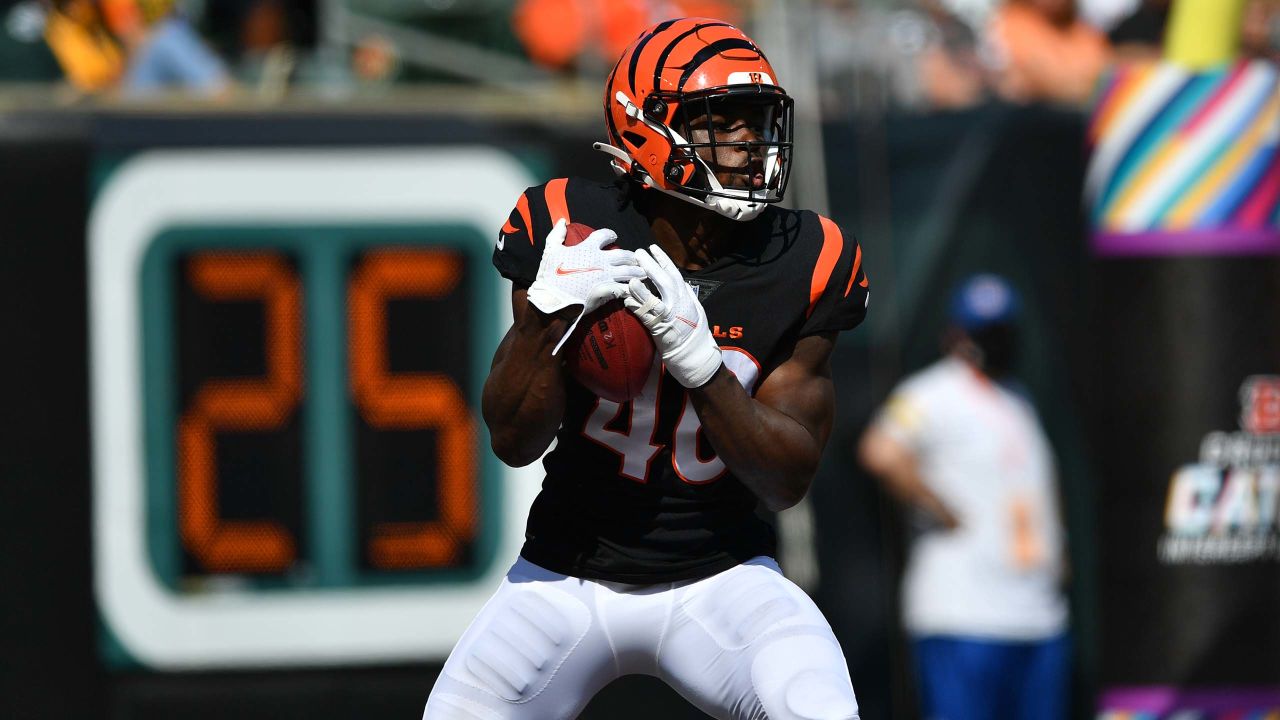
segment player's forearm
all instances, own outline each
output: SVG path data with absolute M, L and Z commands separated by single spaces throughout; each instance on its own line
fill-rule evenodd
M 723 368 L 707 384 L 689 392 L 691 399 L 707 438 L 729 470 L 772 511 L 785 509 L 798 503 L 807 492 L 818 466 L 824 442 L 798 422 L 781 411 L 752 399 L 727 369 Z
M 482 398 L 482 414 L 490 432 L 493 451 L 505 463 L 514 467 L 524 466 L 538 459 L 552 442 L 563 418 L 565 403 L 564 377 L 559 359 L 550 352 L 568 325 L 561 319 L 546 316 L 530 309 L 525 317 L 519 319 L 500 347 L 485 385 Z

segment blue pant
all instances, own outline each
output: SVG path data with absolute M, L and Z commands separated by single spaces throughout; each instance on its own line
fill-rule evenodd
M 947 636 L 918 637 L 913 644 L 918 669 L 923 717 L 927 720 L 1062 720 L 1067 716 L 1070 645 L 1068 636 L 1064 634 L 1047 640 L 1022 642 L 999 641 Z

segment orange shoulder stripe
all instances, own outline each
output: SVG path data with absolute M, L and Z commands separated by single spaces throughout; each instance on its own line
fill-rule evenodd
M 569 222 L 572 222 L 567 205 L 566 191 L 567 183 L 567 178 L 558 178 L 550 181 L 546 184 L 545 197 L 552 225 L 562 218 Z
M 522 193 L 517 203 L 517 209 L 524 223 L 531 245 L 535 244 L 533 233 L 533 226 L 531 220 L 529 204 L 527 194 Z
M 821 296 L 829 282 L 841 253 L 843 245 L 843 240 L 841 232 L 834 222 L 824 216 L 819 216 L 823 232 L 823 244 L 812 276 L 810 292 L 810 302 L 806 317 L 812 314 L 818 300 Z
M 533 237 L 533 227 L 531 223 L 530 211 L 528 198 L 526 194 L 522 193 L 516 205 L 516 210 L 519 214 L 522 220 L 531 245 L 535 244 Z M 502 226 L 501 232 L 505 234 L 510 233 L 515 233 L 519 228 L 513 225 L 509 217 Z
M 862 254 L 860 243 L 856 247 L 855 258 L 849 281 L 844 292 L 844 297 L 847 297 L 861 268 Z M 859 285 L 866 288 L 866 283 L 865 278 Z

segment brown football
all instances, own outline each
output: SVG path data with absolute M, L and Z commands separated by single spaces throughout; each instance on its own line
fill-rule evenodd
M 611 301 L 584 317 L 564 348 L 566 366 L 572 376 L 584 387 L 602 398 L 621 403 L 632 399 L 640 393 L 646 381 L 653 363 L 656 350 L 649 332 L 632 313 L 626 309 L 621 301 Z M 581 223 L 571 223 L 567 228 L 565 245 L 577 245 L 595 230 Z

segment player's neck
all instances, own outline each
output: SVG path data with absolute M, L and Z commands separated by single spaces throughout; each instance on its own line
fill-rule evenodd
M 730 231 L 733 221 L 718 214 L 653 190 L 647 194 L 646 201 L 641 209 L 648 219 L 653 237 L 678 267 L 691 270 L 703 269 L 723 255 L 731 235 Z

